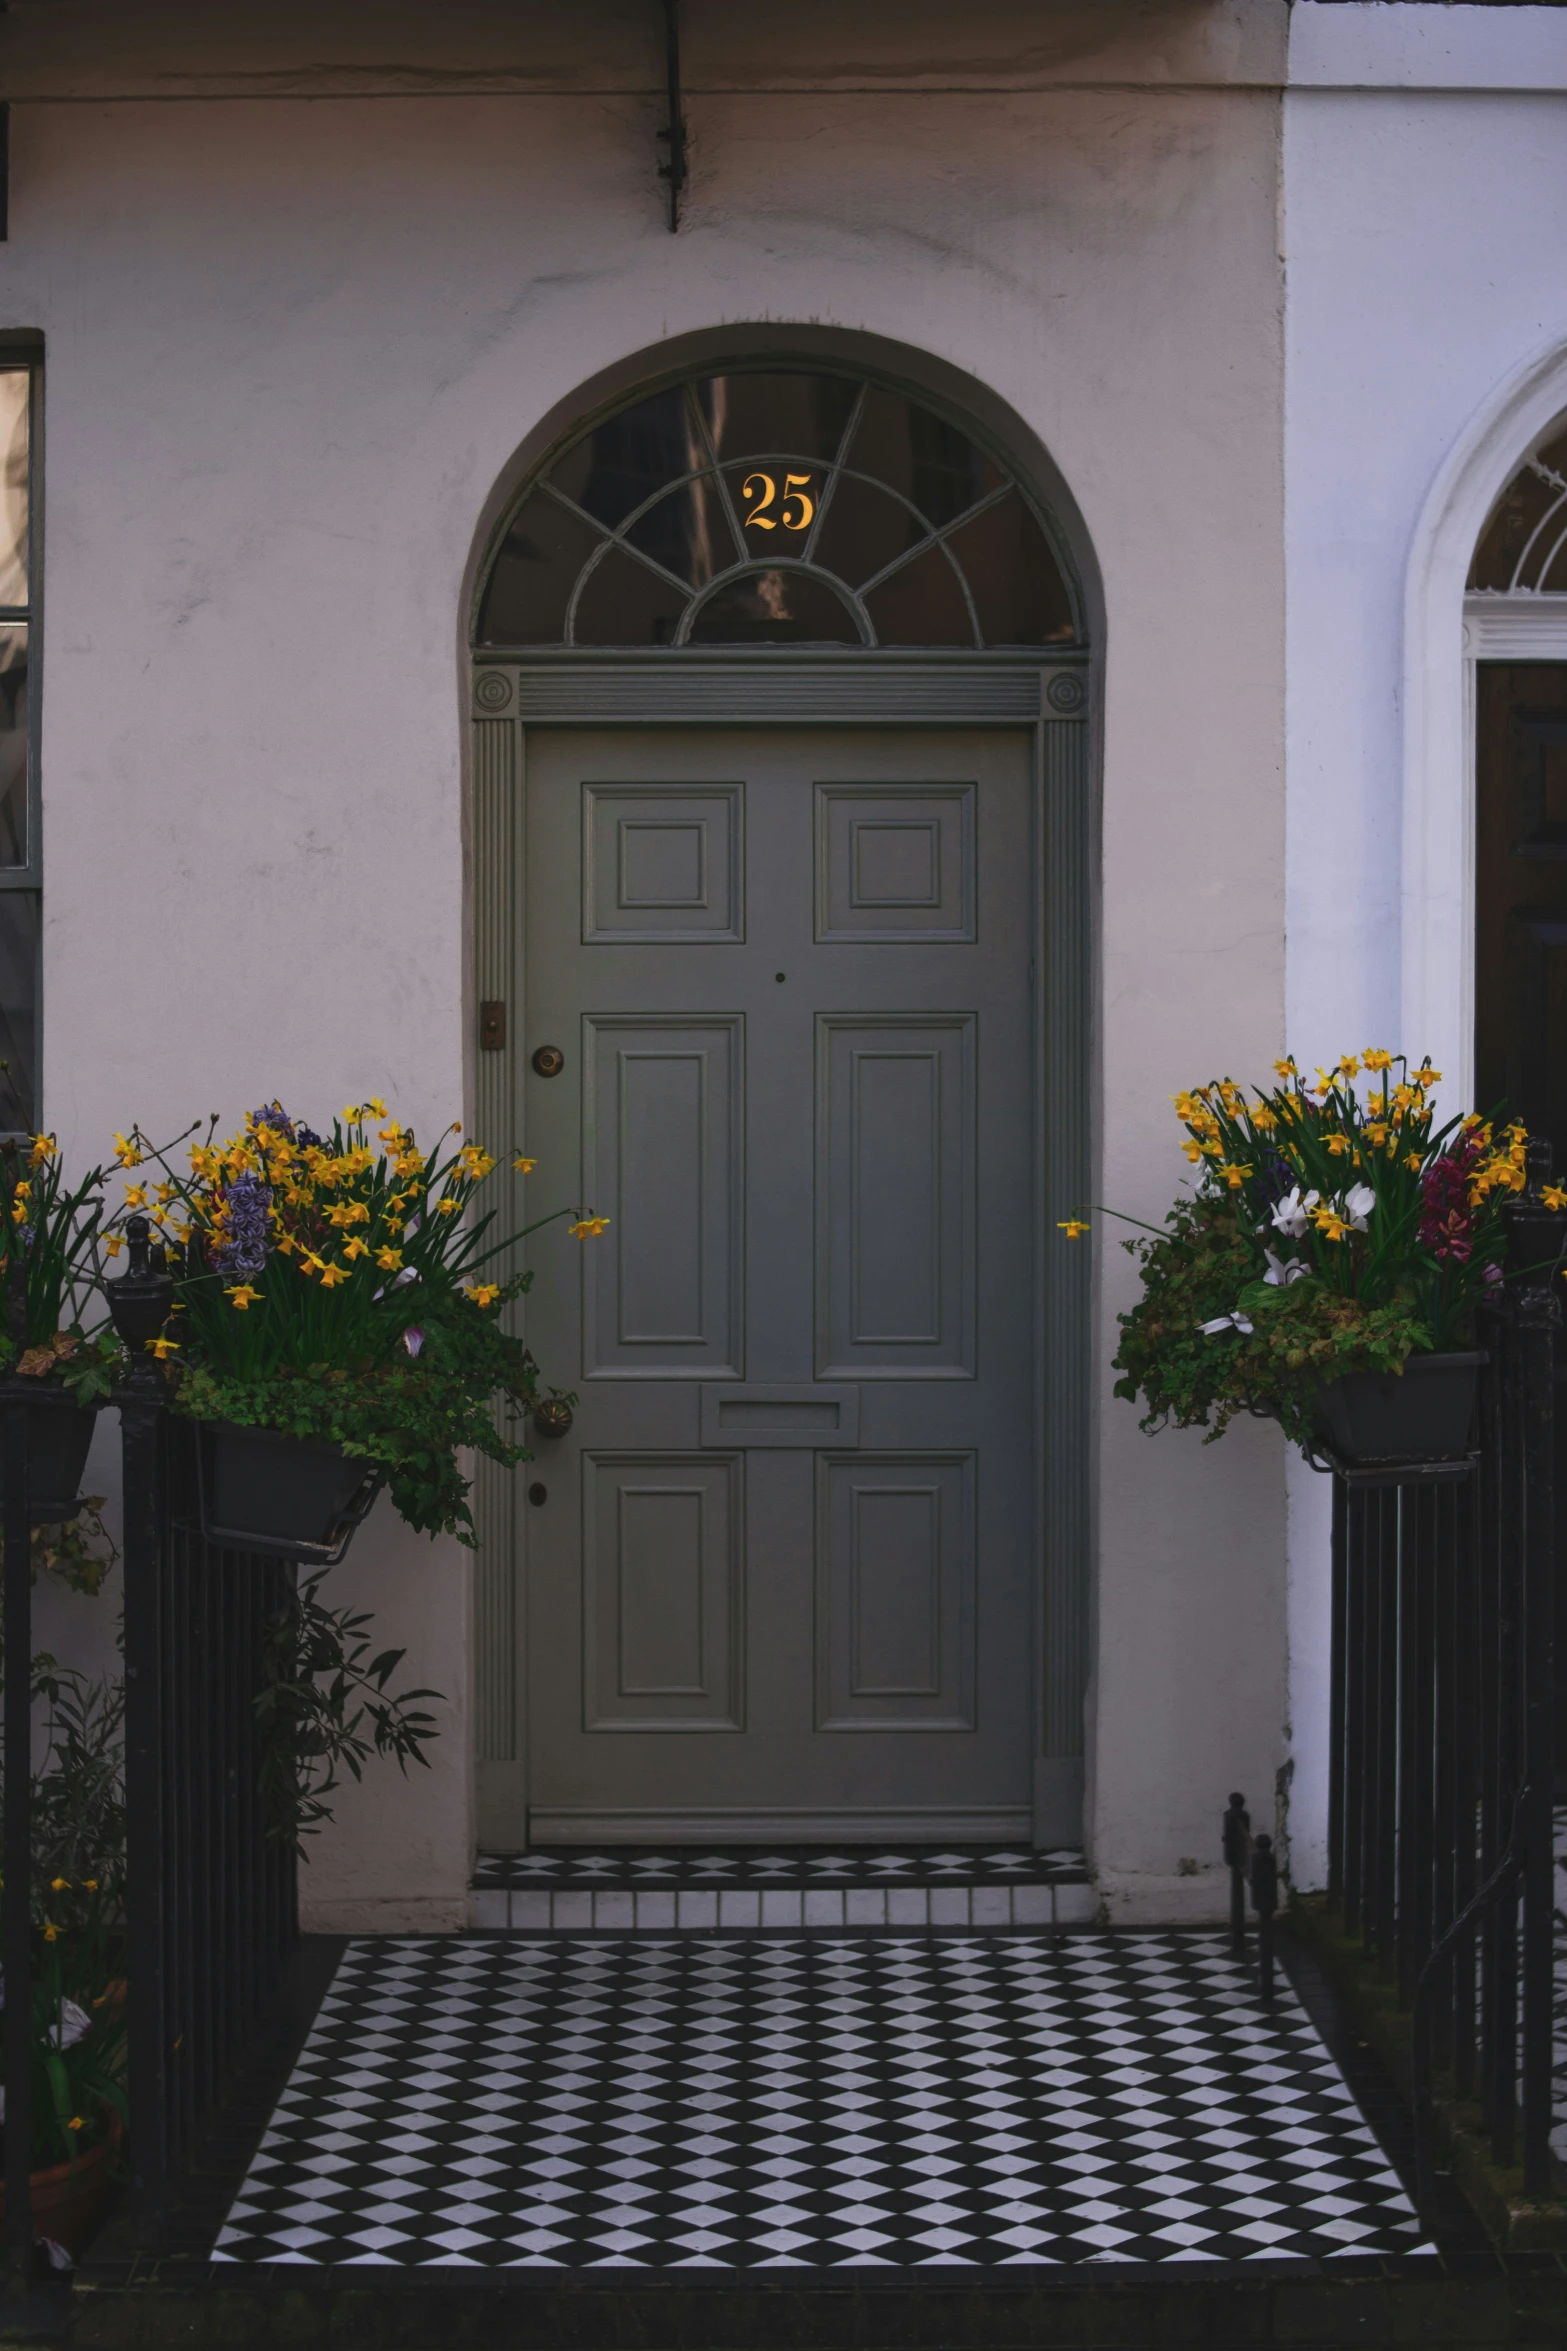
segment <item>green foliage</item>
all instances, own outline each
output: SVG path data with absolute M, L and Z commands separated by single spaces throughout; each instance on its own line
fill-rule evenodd
M 32 1667 L 35 1720 L 42 1714 L 42 1758 L 33 1778 L 31 1913 L 33 1927 L 32 2158 L 35 2169 L 71 2160 L 125 2122 L 123 1974 L 124 1960 L 125 1821 L 123 1787 L 123 1687 L 116 1680 L 91 1681 L 41 1654 Z
M 406 1652 L 398 1648 L 371 1654 L 369 1613 L 326 1608 L 318 1597 L 320 1574 L 300 1585 L 268 1623 L 263 1654 L 264 1687 L 256 1702 L 262 1741 L 260 1784 L 269 1833 L 287 1838 L 300 1852 L 303 1838 L 333 1816 L 327 1799 L 339 1785 L 342 1768 L 357 1781 L 371 1752 L 394 1758 L 405 1773 L 410 1761 L 427 1764 L 423 1745 L 436 1735 L 434 1718 L 416 1702 L 441 1697 L 439 1692 L 421 1687 L 389 1695 L 387 1686 Z
M 1143 1269 L 1143 1295 L 1130 1313 L 1121 1316 L 1115 1395 L 1145 1405 L 1142 1427 L 1202 1428 L 1213 1442 L 1239 1412 L 1254 1411 L 1279 1419 L 1291 1440 L 1311 1441 L 1313 1400 L 1318 1387 L 1355 1371 L 1400 1372 L 1409 1353 L 1431 1347 L 1430 1327 L 1407 1302 L 1374 1306 L 1309 1277 L 1281 1287 L 1261 1279 L 1265 1258 L 1235 1201 L 1200 1195 L 1173 1207 L 1160 1237 L 1125 1242 Z M 1253 1327 L 1207 1332 L 1202 1326 L 1239 1309 Z
M 514 1417 L 526 1412 L 537 1392 L 536 1368 L 525 1346 L 503 1329 L 495 1308 L 527 1287 L 525 1275 L 499 1291 L 495 1304 L 481 1309 L 463 1291 L 420 1294 L 419 1353 L 356 1369 L 329 1362 L 246 1374 L 223 1373 L 191 1357 L 174 1396 L 177 1411 L 196 1419 L 275 1428 L 300 1437 L 336 1443 L 385 1471 L 393 1504 L 409 1524 L 426 1533 L 452 1532 L 471 1547 L 474 1539 L 460 1452 L 473 1449 L 509 1467 L 528 1456 L 525 1445 L 502 1434 L 493 1399 Z
M 105 1320 L 97 1279 L 105 1170 L 94 1166 L 73 1186 L 67 1185 L 54 1137 L 40 1134 L 27 1149 L 9 1145 L 0 1155 L 0 1333 L 5 1333 L 8 1356 L 12 1354 L 8 1308 L 11 1280 L 20 1277 L 26 1288 L 25 1344 L 28 1350 L 51 1346 L 61 1332 L 78 1332 L 81 1312 L 88 1311 L 95 1327 Z
M 385 1472 L 393 1504 L 410 1525 L 474 1542 L 462 1456 L 476 1450 L 509 1467 L 528 1455 L 501 1425 L 526 1413 L 537 1393 L 536 1369 L 523 1344 L 502 1327 L 503 1310 L 526 1289 L 529 1277 L 485 1278 L 485 1269 L 540 1225 L 496 1239 L 494 1211 L 475 1213 L 476 1195 L 497 1170 L 490 1155 L 473 1142 L 447 1147 L 453 1128 L 429 1151 L 376 1100 L 347 1108 L 325 1138 L 269 1103 L 223 1144 L 209 1133 L 191 1147 L 189 1175 L 133 1129 L 126 1165 L 158 1164 L 167 1180 L 128 1187 L 124 1213 L 145 1214 L 176 1251 L 175 1313 L 153 1351 L 177 1366 L 173 1409 L 193 1419 L 267 1428 L 342 1447 Z M 579 1239 L 595 1236 L 605 1221 L 586 1216 L 573 1228 Z

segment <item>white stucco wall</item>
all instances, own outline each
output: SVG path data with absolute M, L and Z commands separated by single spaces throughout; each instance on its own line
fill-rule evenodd
M 555 12 L 459 8 L 394 23 L 407 48 L 367 49 L 365 12 L 241 15 L 58 5 L 12 18 L 13 227 L 0 257 L 0 321 L 48 336 L 47 645 L 44 701 L 46 1106 L 69 1154 L 93 1152 L 134 1116 L 153 1129 L 276 1094 L 312 1114 L 374 1087 L 425 1128 L 458 1108 L 466 1037 L 459 591 L 481 505 L 516 445 L 576 384 L 662 338 L 727 321 L 792 320 L 873 332 L 969 370 L 1017 411 L 1061 466 L 1092 535 L 1106 594 L 1099 1196 L 1137 1215 L 1160 1214 L 1182 1171 L 1168 1096 L 1185 1081 L 1266 1068 L 1283 1040 L 1282 332 L 1276 222 L 1282 7 L 1108 6 L 901 11 L 792 17 L 787 41 L 712 5 L 687 26 L 695 175 L 684 227 L 667 235 L 652 170 L 656 97 Z M 1216 1816 L 1231 1785 L 1263 1799 L 1282 1758 L 1285 1666 L 1282 1457 L 1272 1432 L 1149 1441 L 1108 1394 L 1107 1358 L 1132 1271 L 1102 1232 L 1096 1671 L 1090 1739 L 1090 1828 L 1102 1885 L 1117 1917 L 1214 1913 Z M 378 1520 L 362 1535 L 340 1590 L 376 1606 L 416 1677 L 452 1698 L 437 1769 L 351 1791 L 306 1880 L 316 1924 L 453 1925 L 469 1863 L 465 1560 Z M 540 28 L 535 92 L 519 28 Z M 125 39 L 127 13 L 170 39 Z
M 1448 1074 L 1447 1106 L 1467 1107 L 1470 1061 L 1465 977 L 1471 953 L 1465 749 L 1461 739 L 1462 581 L 1474 532 L 1536 430 L 1567 397 L 1567 12 L 1550 8 L 1297 3 L 1284 108 L 1284 248 L 1288 294 L 1286 465 L 1288 593 L 1288 1025 L 1291 1050 L 1313 1065 L 1373 1042 L 1431 1055 Z M 1296 1758 L 1291 1820 L 1297 1883 L 1320 1882 L 1325 1856 L 1326 1481 L 1291 1469 L 1291 1705 Z

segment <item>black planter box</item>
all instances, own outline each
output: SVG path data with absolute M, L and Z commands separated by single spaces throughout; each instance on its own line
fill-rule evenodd
M 37 1524 L 70 1518 L 77 1508 L 97 1415 L 95 1407 L 84 1407 L 61 1402 L 29 1404 L 26 1411 L 27 1431 L 29 1517 Z
M 340 1447 L 264 1428 L 208 1422 L 199 1431 L 203 1531 L 213 1542 L 325 1564 L 336 1563 L 372 1504 L 383 1480 L 369 1462 L 346 1455 Z
M 1334 1454 L 1345 1464 L 1363 1466 L 1383 1462 L 1428 1462 L 1461 1458 L 1469 1451 L 1479 1369 L 1487 1359 L 1483 1351 L 1411 1355 L 1401 1375 L 1352 1373 L 1318 1391 L 1316 1413 Z

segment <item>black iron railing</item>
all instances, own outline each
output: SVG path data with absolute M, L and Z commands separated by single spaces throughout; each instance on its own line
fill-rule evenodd
M 130 2181 L 139 2238 L 153 2246 L 199 2155 L 203 2126 L 214 2112 L 297 1936 L 296 1869 L 291 1838 L 269 1833 L 258 1793 L 259 1735 L 256 1711 L 269 1626 L 286 1608 L 294 1569 L 282 1560 L 212 1545 L 200 1534 L 193 1431 L 167 1414 L 165 1380 L 146 1346 L 167 1321 L 172 1285 L 141 1219 L 131 1220 L 130 1271 L 107 1286 L 115 1322 L 133 1366 L 116 1398 L 122 1439 L 125 1708 L 127 2067 Z M 5 1857 L 6 2254 L 13 2285 L 31 2274 L 29 2067 L 31 1924 L 24 1895 L 30 1876 L 30 1525 L 27 1434 L 37 1383 L 0 1381 L 4 1445 Z
M 1423 2193 L 1431 2189 L 1435 2080 L 1445 2074 L 1458 2099 L 1476 2101 L 1497 2162 L 1521 2164 L 1526 2194 L 1551 2192 L 1553 1929 L 1552 1783 L 1555 1578 L 1555 1346 L 1562 1313 L 1554 1288 L 1563 1224 L 1540 1200 L 1549 1147 L 1530 1145 L 1530 1190 L 1508 1210 L 1510 1276 L 1481 1316 L 1482 1368 L 1475 1452 L 1453 1462 L 1334 1468 L 1329 1883 L 1342 1923 L 1410 2010 L 1417 2156 Z
M 118 1399 L 123 1442 L 130 2129 L 131 2181 L 141 2232 L 154 2240 L 245 2038 L 277 1981 L 297 1931 L 296 1869 L 291 1841 L 268 1833 L 258 1795 L 257 1707 L 267 1626 L 286 1604 L 293 1569 L 278 1559 L 212 1546 L 199 1532 L 193 1431 L 167 1415 L 163 1377 L 145 1347 L 167 1321 L 171 1281 L 132 1219 L 129 1272 L 109 1285 L 112 1311 L 134 1366 Z

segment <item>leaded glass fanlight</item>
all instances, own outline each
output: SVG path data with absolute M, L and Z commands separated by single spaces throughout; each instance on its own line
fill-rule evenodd
M 845 374 L 778 368 L 696 375 L 631 404 L 582 433 L 526 492 L 495 553 L 481 599 L 478 642 L 488 647 L 817 646 L 1066 647 L 1081 641 L 1077 602 L 1044 520 L 1008 469 L 942 415 L 897 390 Z
M 1468 583 L 1470 591 L 1567 593 L 1567 435 L 1558 424 L 1516 472 L 1492 511 L 1477 548 Z

